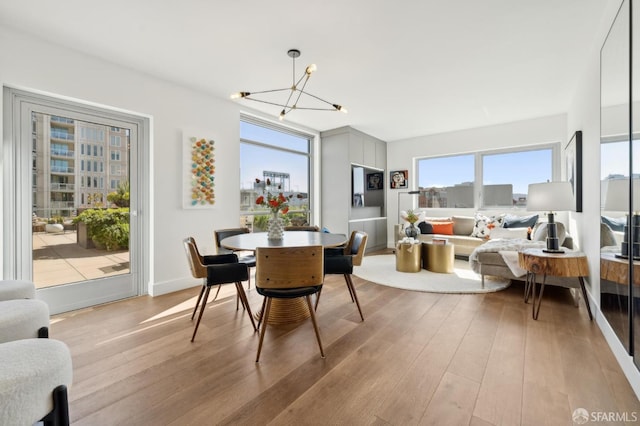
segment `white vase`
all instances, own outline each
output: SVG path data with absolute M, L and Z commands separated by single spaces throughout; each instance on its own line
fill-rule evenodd
M 271 214 L 271 216 L 268 221 L 268 226 L 267 231 L 269 240 L 282 240 L 284 233 L 284 222 L 277 212 Z

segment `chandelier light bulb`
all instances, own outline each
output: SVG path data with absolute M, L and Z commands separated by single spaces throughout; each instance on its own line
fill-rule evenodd
M 317 70 L 317 68 L 316 64 L 310 64 L 306 69 L 306 74 L 309 75 L 310 75 Z
M 237 92 L 230 95 L 231 99 L 235 99 L 244 98 L 250 95 L 250 92 Z
M 282 121 L 284 120 L 285 114 L 286 114 L 285 109 L 283 109 L 280 114 L 279 116 L 279 120 Z
M 333 104 L 333 106 L 336 110 L 341 112 L 346 113 L 348 112 L 346 108 L 343 106 L 337 104 Z

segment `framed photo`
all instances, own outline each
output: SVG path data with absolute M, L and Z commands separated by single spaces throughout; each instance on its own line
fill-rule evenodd
M 390 171 L 390 189 L 399 189 L 408 188 L 408 170 L 399 170 L 395 171 Z
M 375 173 L 366 174 L 367 190 L 382 190 L 383 188 L 383 173 L 381 172 L 377 172 Z
M 566 180 L 571 183 L 573 191 L 576 212 L 582 212 L 582 131 L 576 131 L 564 149 L 565 153 L 566 169 Z

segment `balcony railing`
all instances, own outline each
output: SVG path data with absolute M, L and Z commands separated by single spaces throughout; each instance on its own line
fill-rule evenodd
M 51 116 L 51 121 L 55 122 L 73 124 L 74 122 L 74 120 L 73 119 L 55 116 Z
M 51 166 L 51 172 L 58 173 L 74 173 L 74 167 L 62 166 Z
M 74 156 L 74 152 L 73 150 L 51 149 L 51 155 L 54 156 L 73 158 Z
M 51 130 L 51 138 L 74 141 L 74 134 L 70 134 L 66 132 L 57 131 L 55 130 Z
M 75 190 L 75 184 L 65 183 L 51 183 L 51 190 L 66 191 L 71 191 Z

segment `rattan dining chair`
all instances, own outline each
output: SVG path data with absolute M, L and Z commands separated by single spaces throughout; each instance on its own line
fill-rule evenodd
M 258 293 L 265 297 L 263 304 L 261 319 L 262 327 L 260 331 L 260 339 L 256 358 L 256 362 L 259 362 L 260 355 L 273 299 L 291 299 L 304 297 L 310 314 L 321 355 L 324 359 L 324 352 L 314 310 L 312 306 L 310 296 L 317 293 L 322 288 L 323 278 L 323 260 L 324 256 L 322 245 L 301 247 L 274 247 L 256 248 L 256 289 Z
M 191 340 L 193 342 L 195 338 L 209 295 L 211 287 L 215 285 L 219 287 L 224 284 L 234 283 L 236 287 L 238 297 L 246 310 L 255 331 L 258 331 L 245 293 L 242 285 L 242 281 L 246 280 L 248 275 L 248 266 L 238 262 L 236 254 L 229 254 L 206 256 L 207 264 L 203 263 L 203 257 L 199 253 L 192 237 L 188 237 L 183 241 L 192 274 L 194 278 L 203 278 L 203 285 L 191 318 L 193 319 L 199 304 L 200 310 Z
M 235 253 L 238 257 L 238 262 L 246 264 L 250 268 L 256 266 L 256 259 L 254 253 L 239 252 L 228 249 L 221 246 L 221 241 L 228 237 L 241 234 L 247 233 L 251 232 L 248 228 L 243 227 L 239 228 L 231 228 L 214 230 L 214 237 L 216 244 L 218 254 L 224 254 Z M 250 273 L 247 282 L 247 289 L 250 289 Z
M 353 266 L 361 266 L 368 237 L 365 232 L 359 231 L 353 231 L 348 242 L 346 248 L 337 250 L 329 248 L 325 249 L 324 274 L 338 274 L 343 275 L 353 303 L 355 302 L 362 321 L 364 321 L 362 310 L 357 295 L 356 289 L 353 283 L 351 276 L 353 272 Z M 317 295 L 315 308 L 317 308 L 321 292 Z

